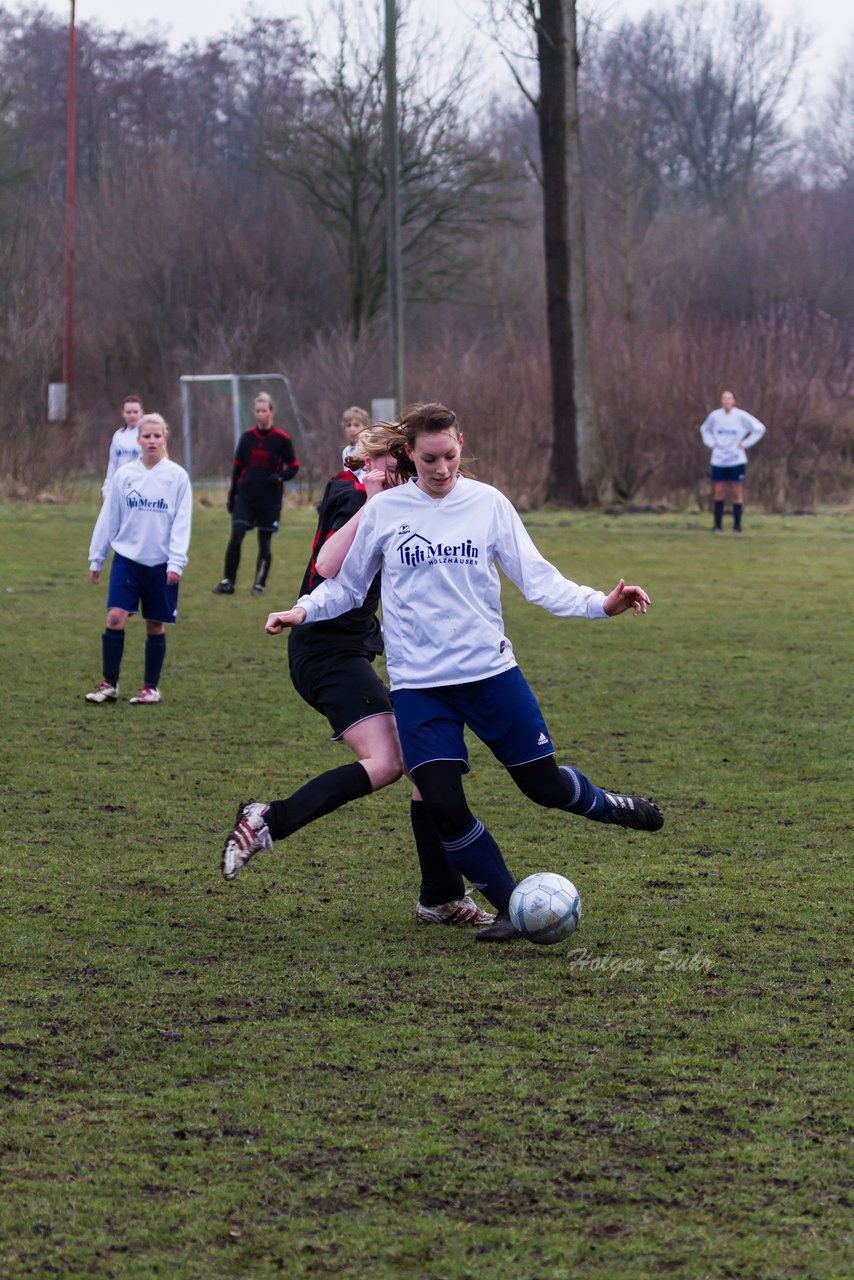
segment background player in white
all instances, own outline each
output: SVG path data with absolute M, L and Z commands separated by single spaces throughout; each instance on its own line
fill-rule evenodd
M 102 637 L 103 678 L 85 699 L 93 703 L 116 702 L 119 691 L 119 679 L 127 618 L 141 607 L 146 626 L 143 687 L 130 703 L 147 704 L 160 702 L 158 685 L 166 651 L 165 625 L 176 622 L 179 579 L 186 564 L 191 529 L 192 493 L 188 472 L 167 457 L 168 426 L 159 414 L 150 414 L 141 418 L 138 429 L 141 458 L 120 468 L 114 475 L 93 532 L 89 553 L 91 583 L 97 584 L 111 546 L 114 552 L 109 581 L 106 627 Z
M 724 391 L 721 398 L 721 407 L 711 412 L 700 428 L 703 443 L 711 450 L 711 476 L 714 506 L 714 532 L 721 532 L 727 485 L 732 489 L 733 532 L 742 533 L 743 491 L 747 462 L 746 449 L 758 442 L 764 436 L 766 428 L 758 419 L 736 407 L 736 401 L 732 391 Z
M 491 833 L 469 810 L 461 781 L 469 762 L 463 734 L 466 725 L 487 744 L 526 796 L 539 805 L 564 809 L 595 821 L 641 830 L 658 831 L 664 820 L 654 802 L 597 788 L 576 767 L 556 765 L 553 746 L 539 706 L 518 667 L 503 626 L 496 561 L 527 598 L 559 616 L 604 618 L 625 612 L 646 613 L 650 600 L 643 588 L 620 581 L 608 595 L 570 581 L 541 556 L 509 501 L 496 489 L 459 474 L 463 438 L 454 413 L 441 404 L 411 405 L 400 422 L 401 444 L 393 448 L 401 470 L 412 479 L 378 495 L 364 510 L 351 548 L 336 579 L 324 582 L 287 612 L 269 614 L 265 630 L 274 635 L 286 628 L 333 617 L 358 605 L 381 567 L 384 635 L 395 716 L 406 765 L 441 836 L 448 858 L 499 911 L 494 923 L 477 933 L 483 941 L 503 941 L 518 936 L 506 910 L 515 882 Z
M 102 496 L 106 496 L 112 478 L 119 467 L 139 458 L 140 454 L 137 431 L 139 422 L 143 414 L 143 407 L 140 398 L 135 395 L 127 395 L 122 402 L 121 411 L 124 422 L 123 426 L 116 430 L 112 438 L 109 452 L 107 473 L 102 486 Z
M 369 412 L 358 406 L 351 406 L 342 412 L 341 424 L 345 442 L 342 451 L 342 465 L 348 468 L 348 458 L 352 451 L 358 444 L 362 432 L 373 424 Z M 356 474 L 361 478 L 360 469 L 356 468 Z

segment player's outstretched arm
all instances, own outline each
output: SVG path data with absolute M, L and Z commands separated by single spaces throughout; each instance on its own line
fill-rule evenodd
M 264 630 L 271 635 L 276 635 L 291 627 L 299 625 L 304 622 L 306 615 L 305 609 L 298 605 L 287 611 L 269 613 Z
M 618 584 L 606 597 L 603 603 L 603 608 L 608 616 L 615 616 L 631 609 L 634 615 L 645 614 L 651 602 L 649 597 L 642 587 L 634 585 L 626 585 L 622 577 Z

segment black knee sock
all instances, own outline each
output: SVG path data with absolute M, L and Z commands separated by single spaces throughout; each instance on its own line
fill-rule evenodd
M 725 504 L 723 500 L 715 500 L 714 505 L 714 528 L 720 530 L 722 527 L 722 523 Z
M 258 587 L 263 587 L 265 585 L 271 562 L 271 556 L 265 556 L 259 553 L 256 562 L 255 582 L 254 585 Z
M 224 569 L 224 577 L 232 582 L 236 581 L 241 555 L 241 545 L 246 529 L 242 526 L 233 527 L 231 537 L 226 549 Z
M 733 503 L 733 514 L 734 530 L 740 532 L 742 519 L 743 504 L 739 503 Z
M 373 788 L 368 773 L 358 761 L 329 771 L 311 780 L 287 799 L 274 801 L 270 805 L 265 819 L 273 840 L 284 839 L 306 825 L 354 800 L 370 794 Z
M 411 821 L 421 872 L 419 900 L 423 906 L 432 907 L 462 898 L 465 894 L 465 885 L 461 874 L 449 862 L 438 831 L 423 802 L 412 800 L 410 809 Z

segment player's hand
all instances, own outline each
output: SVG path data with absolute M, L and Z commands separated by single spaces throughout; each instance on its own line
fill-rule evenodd
M 305 620 L 306 612 L 303 607 L 297 605 L 288 611 L 269 613 L 264 630 L 271 635 L 276 635 L 291 627 L 300 625 Z
M 174 571 L 167 571 L 166 580 L 168 585 L 175 585 L 180 582 L 181 575 Z
M 96 570 L 89 570 L 89 578 L 91 583 L 97 585 L 99 582 L 100 575 L 100 571 Z
M 383 469 L 367 469 L 362 476 L 362 483 L 366 491 L 368 500 L 374 497 L 384 489 L 387 480 L 386 471 Z
M 626 585 L 622 577 L 617 585 L 604 600 L 603 607 L 608 616 L 615 616 L 631 609 L 634 615 L 645 614 L 651 602 L 649 596 L 640 586 L 632 585 Z

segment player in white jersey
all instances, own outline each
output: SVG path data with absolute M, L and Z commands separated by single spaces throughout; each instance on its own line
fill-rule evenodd
M 394 710 L 406 765 L 442 838 L 448 857 L 499 911 L 495 921 L 476 935 L 483 941 L 504 941 L 518 936 L 506 910 L 515 882 L 490 831 L 469 811 L 461 781 L 469 763 L 462 730 L 467 726 L 487 744 L 526 796 L 542 806 L 560 808 L 592 820 L 640 830 L 657 831 L 664 821 L 654 802 L 596 787 L 576 768 L 556 765 L 552 743 L 538 704 L 519 669 L 503 627 L 496 561 L 529 600 L 558 615 L 602 619 L 625 612 L 645 613 L 650 603 L 646 591 L 621 580 L 608 595 L 568 580 L 540 555 L 511 504 L 498 490 L 459 474 L 463 438 L 454 413 L 440 404 L 411 405 L 399 424 L 398 466 L 411 479 L 378 495 L 363 511 L 352 545 L 336 579 L 325 581 L 288 611 L 269 614 L 265 630 L 274 635 L 289 627 L 332 618 L 360 603 L 381 567 L 384 634 Z
M 89 553 L 90 581 L 96 585 L 111 546 L 114 551 L 109 583 L 106 627 L 102 637 L 103 678 L 85 698 L 95 704 L 117 701 L 127 618 L 141 607 L 146 626 L 143 686 L 130 703 L 147 704 L 160 702 L 159 680 L 166 652 L 165 624 L 176 622 L 179 583 L 186 564 L 191 529 L 192 493 L 188 472 L 167 457 L 168 426 L 159 414 L 144 415 L 139 424 L 140 459 L 119 468 L 114 475 L 93 532 Z
M 371 416 L 366 410 L 358 406 L 350 406 L 342 412 L 341 424 L 345 442 L 342 451 L 342 465 L 346 468 L 353 470 L 360 480 L 362 476 L 362 468 L 354 468 L 350 466 L 350 456 L 352 452 L 359 444 L 361 433 L 372 426 Z
M 732 488 L 733 532 L 741 534 L 744 494 L 743 489 L 747 464 L 746 451 L 765 436 L 766 428 L 758 419 L 736 407 L 736 401 L 732 391 L 724 391 L 721 398 L 721 407 L 710 413 L 700 428 L 702 440 L 711 451 L 711 478 L 713 489 L 714 515 L 713 532 L 721 532 L 727 486 Z
M 135 395 L 128 395 L 123 400 L 121 408 L 124 425 L 115 431 L 111 441 L 106 476 L 102 486 L 102 495 L 106 497 L 112 478 L 119 467 L 140 458 L 140 449 L 138 439 L 138 426 L 143 413 L 142 401 Z

